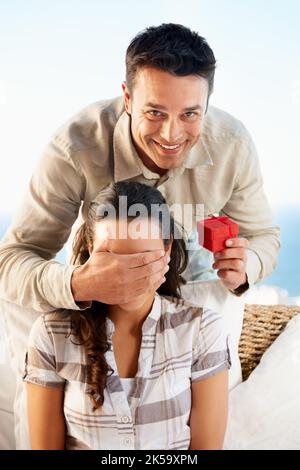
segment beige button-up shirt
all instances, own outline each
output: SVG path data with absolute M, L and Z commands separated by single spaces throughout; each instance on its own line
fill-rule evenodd
M 50 311 L 58 308 L 79 309 L 73 298 L 71 290 L 71 276 L 76 266 L 62 264 L 53 259 L 68 239 L 73 225 L 79 214 L 85 220 L 90 203 L 99 191 L 114 181 L 132 180 L 141 182 L 157 187 L 165 197 L 169 205 L 178 204 L 193 204 L 193 224 L 185 227 L 189 235 L 194 228 L 197 217 L 197 204 L 203 204 L 205 218 L 209 213 L 218 213 L 229 216 L 239 224 L 239 235 L 249 239 L 247 269 L 248 281 L 250 285 L 268 275 L 275 267 L 279 245 L 279 228 L 273 225 L 272 214 L 263 190 L 263 182 L 256 150 L 249 134 L 241 122 L 217 108 L 210 106 L 204 120 L 201 138 L 191 150 L 182 167 L 171 170 L 164 177 L 154 173 L 144 166 L 132 142 L 130 130 L 130 118 L 124 110 L 122 96 L 111 100 L 98 102 L 87 107 L 61 127 L 55 134 L 46 148 L 30 182 L 28 192 L 20 209 L 0 245 L 0 297 L 8 301 L 40 311 Z

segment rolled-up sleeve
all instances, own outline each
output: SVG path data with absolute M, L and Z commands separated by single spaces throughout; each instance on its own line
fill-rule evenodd
M 24 381 L 52 388 L 64 389 L 66 380 L 58 375 L 56 368 L 55 348 L 49 334 L 47 331 L 44 320 L 44 315 L 41 315 L 35 322 L 32 327 L 29 338 L 28 347 L 25 358 L 24 372 L 23 379 Z
M 193 356 L 191 374 L 191 381 L 204 380 L 222 371 L 231 367 L 231 360 L 228 342 L 228 336 L 224 324 L 223 317 L 218 313 L 209 309 L 203 309 L 203 312 L 200 323 L 200 328 L 198 338 L 193 350 Z
M 79 309 L 73 298 L 71 288 L 71 277 L 76 266 L 64 265 L 53 259 L 67 241 L 73 224 L 77 218 L 84 192 L 85 181 L 78 164 L 70 156 L 67 148 L 60 142 L 54 138 L 46 148 L 36 170 L 31 179 L 28 191 L 20 208 L 11 226 L 0 244 L 0 297 L 8 301 L 43 312 L 54 310 L 58 308 Z

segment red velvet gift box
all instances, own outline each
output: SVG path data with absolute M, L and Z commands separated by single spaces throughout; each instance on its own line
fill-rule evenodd
M 213 252 L 217 252 L 222 250 L 226 248 L 225 242 L 227 239 L 237 237 L 238 233 L 238 224 L 234 222 L 226 216 L 213 216 L 198 222 L 198 226 L 199 244 L 209 250 Z

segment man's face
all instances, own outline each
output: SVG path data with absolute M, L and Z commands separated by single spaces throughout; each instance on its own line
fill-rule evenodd
M 141 159 L 150 170 L 163 174 L 170 169 L 178 167 L 183 163 L 192 147 L 199 139 L 208 96 L 208 83 L 206 79 L 192 75 L 182 77 L 174 76 L 164 71 L 150 67 L 143 67 L 136 75 L 131 95 L 124 82 L 123 84 L 124 100 L 126 112 L 131 115 L 131 129 L 133 141 Z

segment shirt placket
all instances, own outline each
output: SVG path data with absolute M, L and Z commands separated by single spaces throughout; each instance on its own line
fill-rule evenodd
M 117 372 L 117 368 L 113 349 L 112 338 L 114 330 L 114 326 L 110 319 L 107 319 L 108 329 L 108 342 L 110 347 L 105 356 L 109 365 L 114 371 L 113 375 L 109 376 L 107 379 L 107 388 L 116 416 L 116 420 L 119 442 L 119 450 L 135 450 L 135 443 L 134 422 L 129 404 L 119 376 Z
M 161 310 L 161 298 L 156 294 L 152 310 L 148 317 L 145 321 L 142 328 L 142 338 L 141 347 L 138 360 L 138 368 L 135 380 L 131 410 L 132 416 L 135 417 L 140 403 L 142 399 L 145 388 L 150 376 L 154 357 L 154 353 L 156 345 L 156 335 L 157 319 L 159 318 Z M 138 435 L 136 439 L 138 442 Z
M 109 345 L 109 349 L 106 353 L 106 359 L 108 363 L 115 372 L 112 376 L 108 377 L 107 384 L 107 389 L 115 412 L 117 417 L 117 422 L 120 450 L 133 450 L 137 448 L 137 441 L 134 427 L 136 410 L 142 397 L 146 383 L 151 371 L 154 355 L 156 341 L 155 334 L 158 319 L 161 312 L 161 298 L 156 294 L 151 312 L 145 321 L 142 328 L 142 341 L 138 361 L 138 370 L 135 379 L 132 402 L 131 407 L 129 404 L 119 376 L 118 376 L 112 341 L 112 336 L 115 330 L 113 322 L 107 317 L 107 337 Z M 150 342 L 153 344 L 149 347 L 149 338 L 153 338 Z

